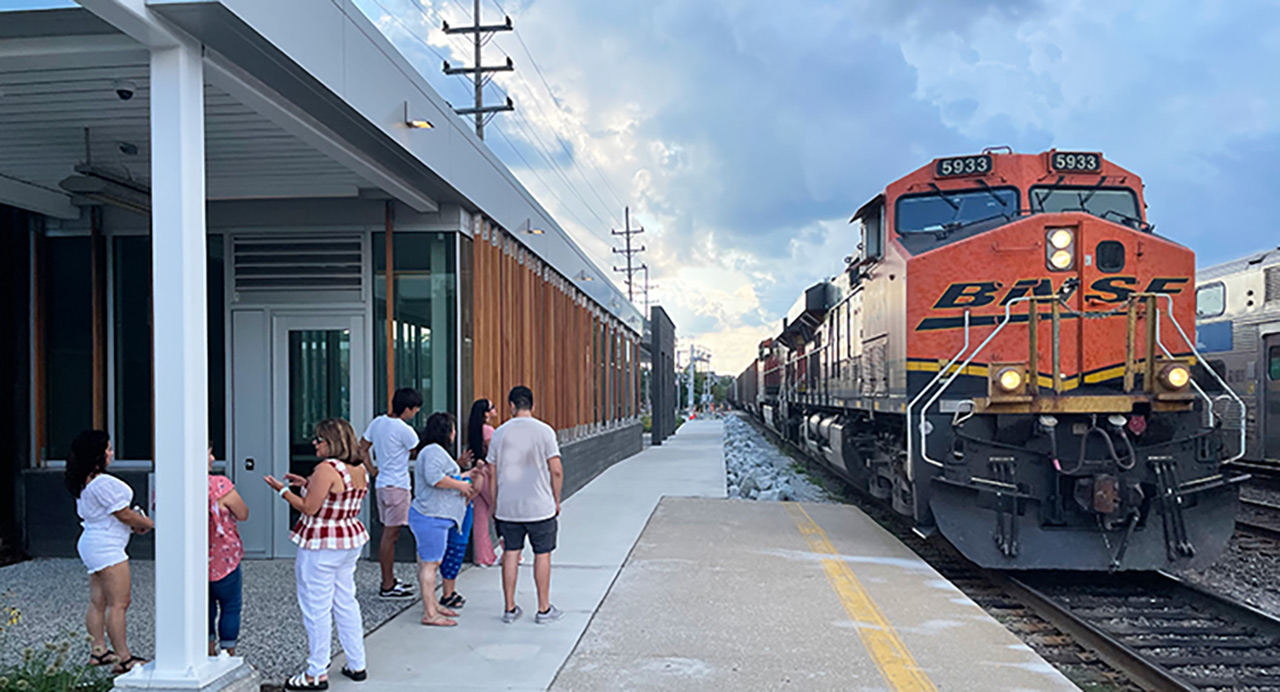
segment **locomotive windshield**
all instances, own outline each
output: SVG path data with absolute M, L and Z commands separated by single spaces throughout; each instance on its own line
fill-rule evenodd
M 896 205 L 896 228 L 901 233 L 914 233 L 948 231 L 973 223 L 1003 216 L 1016 217 L 1019 207 L 1018 191 L 1014 188 L 1001 187 L 958 191 L 937 191 L 898 198 Z
M 1067 187 L 1047 186 L 1031 187 L 1030 195 L 1032 213 L 1052 213 L 1076 211 L 1082 211 L 1120 223 L 1136 227 L 1142 224 L 1135 193 L 1128 188 Z

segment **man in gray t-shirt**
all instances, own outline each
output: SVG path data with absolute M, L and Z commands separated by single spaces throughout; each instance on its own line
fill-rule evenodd
M 505 603 L 504 622 L 510 623 L 521 617 L 522 611 L 515 603 L 519 556 L 528 535 L 534 554 L 534 575 L 539 607 L 535 622 L 544 623 L 560 619 L 563 613 L 549 602 L 551 552 L 555 549 L 563 476 L 563 471 L 555 430 L 533 416 L 533 392 L 526 386 L 516 386 L 508 397 L 513 417 L 496 430 L 489 445 L 488 460 L 496 469 L 495 512 L 496 528 L 503 541 L 502 572 Z

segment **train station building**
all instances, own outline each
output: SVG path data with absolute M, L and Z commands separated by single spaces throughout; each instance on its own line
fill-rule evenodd
M 0 222 L 4 333 L 0 338 L 0 425 L 4 425 L 2 540 L 30 556 L 72 556 L 79 529 L 73 502 L 62 487 L 61 468 L 73 436 L 88 427 L 108 430 L 117 451 L 112 471 L 155 504 L 157 532 L 132 543 L 135 557 L 158 556 L 158 611 L 185 615 L 158 620 L 154 676 L 203 685 L 221 673 L 204 669 L 205 446 L 212 444 L 218 470 L 232 476 L 256 519 L 241 529 L 250 558 L 291 557 L 289 507 L 274 500 L 261 477 L 310 471 L 312 425 L 327 416 L 349 418 L 358 429 L 388 408 L 389 390 L 410 385 L 424 394 L 424 413 L 450 411 L 464 420 L 474 397 L 503 402 L 509 387 L 524 383 L 534 389 L 538 415 L 556 428 L 563 449 L 568 494 L 614 462 L 641 450 L 641 355 L 647 320 L 351 0 L 86 0 L 66 9 L 28 10 L 20 0 L 0 10 Z

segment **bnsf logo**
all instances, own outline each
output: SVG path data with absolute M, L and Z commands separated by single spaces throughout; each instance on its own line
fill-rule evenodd
M 950 284 L 934 305 L 933 309 L 968 308 L 987 306 L 999 301 L 998 305 L 1003 306 L 1014 300 L 1028 295 L 1051 296 L 1055 291 L 1050 278 L 1021 279 L 1002 292 L 1003 284 L 996 282 L 964 282 Z M 1138 285 L 1137 277 L 1111 276 L 1094 280 L 1085 296 L 1087 300 L 1108 303 L 1123 303 L 1134 293 Z M 1190 278 L 1153 278 L 1143 292 L 1153 293 L 1179 294 L 1182 290 L 1182 285 L 1189 283 Z

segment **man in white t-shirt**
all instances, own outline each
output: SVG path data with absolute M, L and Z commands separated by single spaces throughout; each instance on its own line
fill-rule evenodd
M 517 386 L 511 390 L 508 398 L 513 417 L 495 431 L 488 450 L 488 460 L 496 470 L 495 510 L 496 528 L 503 541 L 502 573 L 505 602 L 504 623 L 512 623 L 523 614 L 515 600 L 519 558 L 527 535 L 534 553 L 534 575 L 539 607 L 535 619 L 540 624 L 559 620 L 564 614 L 549 602 L 551 553 L 555 548 L 563 478 L 563 470 L 555 432 L 552 427 L 533 417 L 533 392 L 526 386 Z
M 419 441 L 419 436 L 407 422 L 418 414 L 422 405 L 422 396 L 413 388 L 402 388 L 393 393 L 391 413 L 374 419 L 363 434 L 359 444 L 361 454 L 366 460 L 375 480 L 375 492 L 380 522 L 383 526 L 379 548 L 382 577 L 379 596 L 383 598 L 408 598 L 414 595 L 411 586 L 395 578 L 393 570 L 396 544 L 402 528 L 408 525 L 408 511 L 412 500 L 409 464 L 410 458 Z

